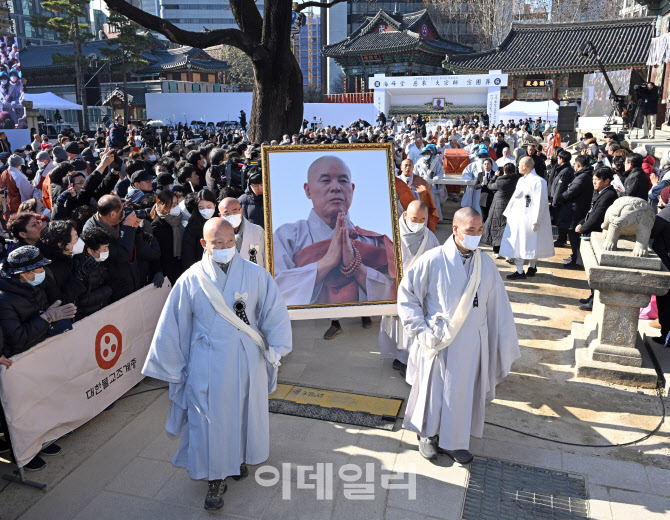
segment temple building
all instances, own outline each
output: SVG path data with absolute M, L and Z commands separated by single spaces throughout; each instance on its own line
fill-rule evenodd
M 515 100 L 553 100 L 558 103 L 575 102 L 581 100 L 584 75 L 599 71 L 598 66 L 593 58 L 583 56 L 579 49 L 589 41 L 593 42 L 606 71 L 629 69 L 638 72 L 642 80 L 646 79 L 647 71 L 646 63 L 651 42 L 656 30 L 656 18 L 650 17 L 591 22 L 544 24 L 513 24 L 510 32 L 501 45 L 489 51 L 469 54 L 447 55 L 443 63 L 444 69 L 460 74 L 480 74 L 495 70 L 510 74 L 507 88 L 501 89 L 501 107 Z
M 367 17 L 366 21 L 348 37 L 336 43 L 323 47 L 322 54 L 335 60 L 343 69 L 344 93 L 365 93 L 369 91 L 368 78 L 381 73 L 387 76 L 426 75 L 434 75 L 445 74 L 442 65 L 445 55 L 454 56 L 473 52 L 472 48 L 445 40 L 439 34 L 426 9 L 411 13 L 401 14 L 379 10 L 375 16 Z

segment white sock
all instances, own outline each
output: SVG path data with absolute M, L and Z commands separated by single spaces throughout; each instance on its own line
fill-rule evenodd
M 536 260 L 529 260 L 529 267 L 534 268 L 536 267 Z
M 521 274 L 525 271 L 523 271 L 523 266 L 524 262 L 523 259 L 515 259 L 515 263 L 516 267 L 518 273 Z

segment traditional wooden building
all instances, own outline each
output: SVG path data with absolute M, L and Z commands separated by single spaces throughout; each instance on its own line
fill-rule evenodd
M 587 41 L 592 41 L 606 70 L 634 69 L 646 80 L 646 65 L 651 39 L 655 34 L 656 18 L 649 17 L 593 22 L 545 24 L 513 24 L 512 29 L 501 45 L 489 51 L 455 56 L 447 55 L 443 63 L 443 67 L 454 72 L 466 74 L 486 73 L 491 70 L 497 70 L 510 75 L 508 87 L 501 90 L 501 107 L 514 100 L 543 100 L 552 99 L 556 102 L 573 102 L 581 99 L 584 75 L 599 71 L 594 58 L 583 56 L 580 50 Z
M 380 9 L 375 16 L 369 18 L 345 40 L 323 47 L 322 52 L 324 56 L 333 58 L 344 69 L 344 93 L 363 93 L 369 91 L 368 78 L 381 73 L 387 76 L 426 75 L 443 74 L 442 63 L 445 55 L 454 56 L 466 53 L 471 53 L 474 49 L 441 38 L 426 9 L 407 14 L 393 14 Z

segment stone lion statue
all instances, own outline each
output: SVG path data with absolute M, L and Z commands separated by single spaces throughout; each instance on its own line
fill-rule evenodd
M 635 244 L 632 254 L 639 257 L 647 256 L 651 230 L 654 224 L 655 216 L 653 209 L 647 202 L 637 197 L 624 196 L 618 199 L 607 209 L 602 227 L 603 230 L 607 231 L 603 246 L 606 251 L 616 251 L 618 239 L 623 237 L 634 238 Z

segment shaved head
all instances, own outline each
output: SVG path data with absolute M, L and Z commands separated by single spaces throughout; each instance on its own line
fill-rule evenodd
M 481 219 L 480 215 L 474 208 L 470 207 L 463 207 L 454 213 L 453 222 L 454 225 L 463 225 L 468 223 L 466 222 L 473 218 L 477 218 Z
M 226 216 L 233 213 L 237 213 L 241 208 L 239 202 L 236 198 L 230 197 L 226 197 L 220 201 L 218 206 L 220 214 L 223 216 Z
M 234 242 L 234 231 L 230 223 L 222 218 L 217 217 L 213 217 L 206 222 L 203 229 L 203 241 L 210 242 L 218 238 L 224 239 L 230 237 L 231 237 Z
M 531 172 L 534 168 L 535 163 L 532 157 L 526 156 L 519 160 L 519 172 L 525 175 Z
M 428 215 L 428 206 L 424 203 L 418 200 L 414 200 L 409 204 L 405 213 L 405 217 L 406 221 L 414 222 L 419 223 L 425 223 L 427 219 Z
M 307 174 L 307 181 L 304 185 L 305 194 L 312 202 L 314 212 L 333 230 L 339 213 L 347 213 L 352 203 L 355 186 L 352 182 L 350 169 L 339 157 L 326 155 L 316 160 L 309 166 Z

